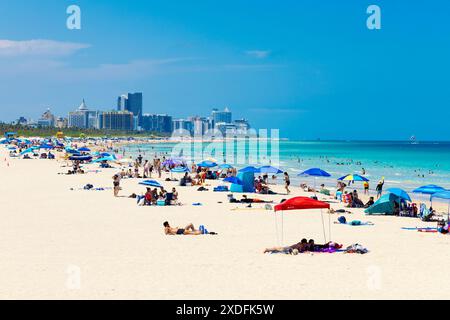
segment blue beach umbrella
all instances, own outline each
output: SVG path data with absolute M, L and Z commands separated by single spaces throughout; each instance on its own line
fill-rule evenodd
M 391 188 L 386 191 L 388 192 L 392 194 L 393 194 L 399 198 L 410 202 L 412 201 L 410 197 L 407 192 L 399 188 Z
M 314 190 L 316 190 L 316 178 L 319 177 L 331 177 L 331 175 L 327 172 L 319 168 L 311 168 L 297 175 L 300 176 L 310 176 L 314 177 Z
M 244 173 L 248 172 L 253 173 L 259 173 L 259 169 L 255 167 L 251 166 L 249 166 L 244 168 L 243 168 L 239 170 L 240 173 Z
M 55 148 L 51 145 L 45 144 L 43 144 L 39 146 L 39 149 L 52 149 Z
M 435 193 L 444 191 L 446 190 L 442 187 L 435 185 L 426 185 L 413 190 L 413 194 L 414 193 L 428 194 L 431 195 Z
M 142 182 L 141 182 L 138 184 L 143 185 L 149 187 L 163 188 L 163 186 L 158 182 L 154 180 L 147 180 Z
M 221 169 L 233 169 L 234 167 L 228 164 L 223 164 L 218 167 Z
M 297 175 L 300 176 L 305 176 L 322 177 L 331 177 L 331 175 L 327 172 L 319 168 L 311 168 Z
M 204 161 L 203 161 L 197 164 L 198 167 L 205 168 L 212 168 L 217 166 L 217 163 L 207 160 L 206 160 Z
M 449 190 L 445 190 L 437 193 L 432 194 L 430 200 L 433 201 L 433 199 L 440 199 L 447 200 L 448 202 L 448 212 L 447 221 L 449 220 L 450 214 L 450 192 Z
M 81 147 L 83 148 L 78 149 L 78 151 L 83 152 L 90 152 L 91 150 L 90 149 L 86 147 Z
M 190 170 L 188 168 L 184 167 L 178 167 L 171 170 L 172 173 L 183 173 L 190 172 Z
M 271 166 L 264 166 L 258 169 L 259 174 L 260 173 L 265 174 L 279 174 L 284 172 L 278 168 Z
M 117 159 L 114 155 L 110 155 L 110 156 L 100 158 L 93 161 L 91 162 L 95 163 L 109 161 L 116 161 Z

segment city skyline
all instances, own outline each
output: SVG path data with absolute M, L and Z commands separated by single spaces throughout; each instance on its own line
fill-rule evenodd
M 204 0 L 193 3 L 175 3 L 153 0 L 128 2 L 92 1 L 76 1 L 81 11 L 81 30 L 67 29 L 67 8 L 75 3 L 67 1 L 29 1 L 19 0 L 13 3 L 0 3 L 0 10 L 7 12 L 9 19 L 0 20 L 0 91 L 2 95 L 0 120 L 10 122 L 23 114 L 36 119 L 49 106 L 57 114 L 66 114 L 84 97 L 93 107 L 104 109 L 114 109 L 119 92 L 143 92 L 146 98 L 145 111 L 149 113 L 167 113 L 175 118 L 207 114 L 211 108 L 231 106 L 237 118 L 250 117 L 253 127 L 281 129 L 281 136 L 293 139 L 350 139 L 375 140 L 406 139 L 415 134 L 419 140 L 450 140 L 445 117 L 434 116 L 446 112 L 450 99 L 446 84 L 446 76 L 450 70 L 448 37 L 450 33 L 445 14 L 450 8 L 449 3 L 431 4 L 425 9 L 421 4 L 404 0 L 393 1 L 379 0 L 368 3 L 361 1 L 340 2 L 325 0 L 318 6 L 308 2 L 287 0 L 280 4 L 269 0 L 247 3 L 235 0 L 220 4 Z M 368 8 L 372 3 L 380 7 L 381 22 L 379 30 L 367 28 Z M 339 129 L 351 116 L 360 123 L 350 132 Z

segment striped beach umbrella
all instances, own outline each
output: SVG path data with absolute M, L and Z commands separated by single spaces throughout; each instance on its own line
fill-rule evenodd
M 349 174 L 347 175 L 342 177 L 337 180 L 340 181 L 356 181 L 367 182 L 370 180 L 358 174 Z

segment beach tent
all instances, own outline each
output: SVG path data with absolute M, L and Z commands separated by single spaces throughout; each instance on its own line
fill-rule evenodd
M 255 192 L 254 183 L 255 178 L 253 172 L 239 172 L 237 178 L 238 179 L 242 182 L 242 184 L 238 183 L 233 183 L 230 188 L 231 193 L 232 192 L 241 193 L 253 193 Z
M 365 210 L 365 213 L 369 215 L 392 215 L 394 212 L 395 202 L 398 201 L 399 197 L 392 193 L 389 193 L 384 195 L 379 199 L 370 207 Z
M 412 201 L 410 197 L 407 192 L 401 189 L 397 188 L 391 188 L 386 191 L 395 195 L 401 200 L 409 201 L 410 202 Z
M 316 200 L 306 197 L 296 197 L 287 200 L 280 204 L 274 207 L 275 213 L 281 212 L 282 221 L 281 222 L 281 242 L 283 245 L 284 237 L 284 211 L 319 209 L 321 210 L 322 225 L 323 229 L 325 243 L 327 242 L 323 214 L 322 209 L 330 209 L 330 205 L 331 204 Z M 329 215 L 329 235 L 331 241 L 331 215 Z M 275 215 L 277 238 L 278 236 L 278 227 L 277 218 Z

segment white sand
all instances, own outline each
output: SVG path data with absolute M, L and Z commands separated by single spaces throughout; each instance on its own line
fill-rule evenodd
M 112 176 L 117 170 L 108 169 L 96 174 L 69 176 L 56 174 L 65 171 L 60 162 L 45 160 L 5 160 L 5 152 L 1 149 L 0 176 L 0 253 L 0 298 L 5 299 L 277 299 L 339 298 L 344 299 L 399 299 L 449 298 L 450 275 L 447 271 L 447 265 L 450 261 L 450 236 L 401 230 L 401 227 L 432 226 L 416 219 L 392 217 L 365 217 L 359 209 L 347 219 L 370 220 L 377 225 L 369 227 L 332 226 L 333 240 L 346 245 L 359 243 L 371 250 L 367 255 L 323 254 L 290 256 L 261 254 L 264 248 L 277 245 L 274 213 L 262 210 L 246 210 L 232 211 L 237 205 L 227 204 L 226 193 L 199 192 L 194 188 L 178 188 L 183 207 L 138 207 L 134 199 L 114 198 L 111 191 L 71 191 L 70 188 L 81 188 L 89 182 L 98 187 L 112 187 Z M 304 237 L 324 242 L 320 211 L 285 213 L 285 244 L 294 244 Z M 204 224 L 211 230 L 218 232 L 220 236 L 182 237 L 168 237 L 163 234 L 162 223 L 167 220 L 173 225 L 183 227 L 192 221 L 195 225 Z M 123 195 L 145 191 L 136 180 L 123 180 Z M 261 197 L 278 202 L 286 195 Z M 175 184 L 163 182 L 167 190 Z M 195 202 L 203 203 L 202 207 L 191 206 Z M 303 195 L 298 189 L 292 196 Z M 282 193 L 283 188 L 279 186 L 274 189 Z M 340 208 L 340 204 L 332 204 L 335 209 Z

